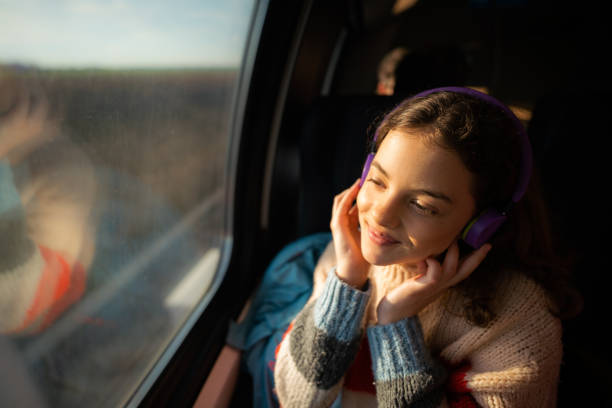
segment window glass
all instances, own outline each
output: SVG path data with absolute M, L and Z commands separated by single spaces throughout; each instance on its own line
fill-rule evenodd
M 127 402 L 205 298 L 214 280 L 228 234 L 224 229 L 226 174 L 233 106 L 255 0 L 194 1 L 118 0 L 0 1 L 0 267 L 0 405 L 38 401 L 52 407 L 116 406 Z

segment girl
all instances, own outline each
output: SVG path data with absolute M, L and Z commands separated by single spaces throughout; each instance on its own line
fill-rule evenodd
M 517 118 L 497 100 L 467 88 L 432 89 L 403 102 L 382 120 L 376 133 L 374 150 L 365 167 L 363 178 L 335 197 L 330 225 L 333 238 L 317 262 L 314 274 L 314 289 L 309 300 L 293 320 L 276 350 L 274 385 L 281 407 L 327 406 L 436 407 L 440 406 L 525 407 L 552 407 L 556 405 L 557 384 L 562 353 L 560 316 L 568 310 L 566 276 L 554 265 L 550 241 L 539 196 L 531 172 L 531 152 L 526 134 Z
M 63 134 L 46 94 L 36 80 L 33 71 L 23 78 L 6 69 L 0 69 L 0 334 L 24 336 L 43 331 L 82 297 L 85 290 L 87 274 L 94 257 L 94 243 L 93 209 L 97 193 L 95 177 L 92 164 L 86 154 Z

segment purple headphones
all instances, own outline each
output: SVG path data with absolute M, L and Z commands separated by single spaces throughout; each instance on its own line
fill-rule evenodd
M 533 161 L 531 148 L 527 133 L 521 122 L 508 107 L 496 99 L 488 95 L 469 88 L 459 87 L 441 87 L 422 92 L 410 98 L 422 97 L 436 92 L 440 92 L 444 91 L 470 95 L 498 107 L 503 110 L 512 121 L 516 129 L 519 134 L 521 147 L 521 163 L 518 183 L 512 195 L 511 200 L 502 210 L 491 208 L 486 209 L 466 226 L 462 234 L 463 241 L 474 248 L 478 248 L 488 241 L 507 218 L 507 213 L 514 203 L 517 203 L 525 193 L 528 185 L 532 170 Z M 375 154 L 373 152 L 368 154 L 362 173 L 360 184 L 364 184 Z M 375 133 L 374 141 L 375 143 L 379 134 Z

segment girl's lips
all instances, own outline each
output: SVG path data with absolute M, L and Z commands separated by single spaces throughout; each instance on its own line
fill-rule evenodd
M 368 236 L 374 243 L 378 245 L 383 246 L 391 245 L 399 243 L 399 241 L 381 232 L 371 229 L 368 224 L 367 228 Z

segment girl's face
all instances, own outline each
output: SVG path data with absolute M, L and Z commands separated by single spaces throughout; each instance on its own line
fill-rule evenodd
M 391 130 L 384 139 L 372 163 L 370 170 L 357 198 L 361 231 L 361 247 L 364 258 L 370 263 L 376 265 L 403 264 L 415 264 L 429 257 L 441 254 L 459 235 L 464 227 L 470 220 L 475 210 L 475 202 L 471 194 L 472 176 L 456 153 L 423 143 L 418 130 Z

